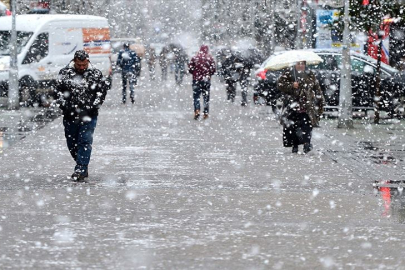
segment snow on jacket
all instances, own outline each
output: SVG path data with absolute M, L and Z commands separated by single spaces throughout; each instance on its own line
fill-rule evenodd
M 193 77 L 193 80 L 200 81 L 206 80 L 210 80 L 211 76 L 216 72 L 216 66 L 212 56 L 208 53 L 208 46 L 204 45 L 202 45 L 199 52 L 192 58 L 189 64 L 189 73 L 191 73 Z
M 292 69 L 285 71 L 280 77 L 278 81 L 278 89 L 285 94 L 285 100 L 288 105 L 289 109 L 300 112 L 306 112 L 309 116 L 313 126 L 319 126 L 319 118 L 322 114 L 325 101 L 318 81 L 315 76 L 313 72 L 309 70 L 305 70 L 302 78 L 299 78 L 297 71 L 293 67 Z M 293 82 L 298 81 L 299 85 L 298 89 L 293 88 Z
M 131 72 L 137 75 L 140 73 L 141 66 L 140 59 L 137 54 L 137 53 L 133 51 L 128 48 L 125 49 L 120 51 L 118 55 L 117 62 L 116 64 L 125 72 Z
M 89 62 L 89 67 L 83 74 L 79 74 L 74 67 L 74 61 L 72 60 L 66 67 L 60 70 L 56 85 L 56 89 L 57 98 L 56 103 L 62 111 L 65 119 L 76 120 L 85 120 L 84 117 L 90 117 L 97 116 L 99 108 L 104 102 L 109 86 L 108 87 L 109 82 L 104 78 L 100 70 L 96 69 Z

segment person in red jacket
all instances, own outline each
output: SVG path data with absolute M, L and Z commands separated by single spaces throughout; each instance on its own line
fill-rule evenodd
M 202 45 L 199 51 L 191 60 L 188 65 L 189 71 L 193 77 L 192 89 L 193 87 L 194 113 L 194 119 L 198 121 L 200 114 L 200 96 L 203 95 L 204 107 L 204 119 L 208 118 L 209 112 L 210 89 L 211 83 L 211 77 L 216 71 L 216 66 L 213 57 L 209 53 L 209 49 L 207 45 Z

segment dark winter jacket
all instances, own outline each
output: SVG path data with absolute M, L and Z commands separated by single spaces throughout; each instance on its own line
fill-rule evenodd
M 225 80 L 228 81 L 234 81 L 234 82 L 238 81 L 247 80 L 250 74 L 251 67 L 250 63 L 249 63 L 242 58 L 234 54 L 230 54 L 232 55 L 227 56 L 223 63 L 222 64 L 221 73 Z
M 62 69 L 59 74 L 56 86 L 56 90 L 57 98 L 56 103 L 63 112 L 64 119 L 69 120 L 82 120 L 86 117 L 93 117 L 98 115 L 99 108 L 104 102 L 109 87 L 108 83 L 103 76 L 100 70 L 93 67 L 90 62 L 88 69 L 82 75 L 76 72 L 73 61 L 71 61 L 68 66 Z
M 117 61 L 116 65 L 120 67 L 123 72 L 130 72 L 136 74 L 136 75 L 140 73 L 141 66 L 140 59 L 136 53 L 128 48 L 125 49 L 120 51 L 118 55 Z
M 324 102 L 324 98 L 318 81 L 312 71 L 305 70 L 301 77 L 293 67 L 292 69 L 288 70 L 281 75 L 278 81 L 278 89 L 285 94 L 285 102 L 289 110 L 294 111 L 307 113 L 309 116 L 313 126 L 318 126 L 320 117 L 323 112 Z M 294 81 L 299 83 L 299 88 L 295 89 L 293 86 Z
M 200 81 L 206 80 L 206 81 L 210 80 L 211 76 L 216 72 L 216 66 L 213 58 L 208 52 L 208 46 L 204 45 L 202 45 L 199 52 L 192 58 L 189 64 L 189 71 L 193 76 L 193 80 Z

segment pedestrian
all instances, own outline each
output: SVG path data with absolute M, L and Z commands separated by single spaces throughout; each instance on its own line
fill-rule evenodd
M 135 51 L 131 50 L 128 43 L 123 43 L 123 49 L 119 52 L 117 60 L 117 66 L 121 67 L 122 81 L 122 103 L 125 104 L 126 102 L 126 91 L 127 83 L 129 84 L 130 96 L 132 104 L 135 102 L 134 90 L 134 86 L 137 85 L 137 77 L 139 76 L 141 68 L 140 63 L 140 59 Z
M 174 48 L 174 61 L 175 69 L 174 67 L 175 76 L 175 80 L 177 85 L 181 85 L 183 81 L 183 76 L 184 78 L 186 67 L 185 69 L 188 60 L 186 52 L 181 48 Z
M 150 47 L 147 53 L 147 59 L 149 70 L 149 75 L 151 80 L 155 80 L 155 75 L 156 57 L 156 53 L 154 48 Z
M 226 58 L 222 64 L 222 69 L 221 73 L 224 78 L 225 84 L 226 85 L 227 99 L 234 103 L 235 100 L 237 83 L 240 83 L 242 97 L 241 104 L 243 106 L 247 106 L 247 95 L 249 80 L 250 73 L 252 66 L 249 62 L 235 52 L 228 50 Z
M 280 77 L 278 81 L 278 89 L 284 94 L 285 108 L 285 112 L 281 117 L 281 121 L 283 125 L 283 143 L 285 147 L 292 147 L 292 153 L 298 153 L 298 145 L 303 144 L 303 151 L 305 154 L 312 150 L 311 138 L 312 136 L 312 128 L 319 125 L 319 118 L 323 111 L 324 99 L 319 83 L 312 71 L 306 69 L 306 61 L 296 62 L 293 68 L 284 72 Z
M 166 47 L 164 47 L 159 55 L 159 64 L 161 68 L 161 80 L 164 81 L 167 79 L 168 61 L 169 63 L 167 56 L 168 55 L 168 51 Z
M 194 119 L 198 121 L 200 114 L 200 98 L 202 94 L 204 105 L 204 119 L 208 118 L 209 114 L 210 87 L 211 85 L 211 77 L 216 71 L 216 67 L 215 62 L 213 58 L 209 53 L 209 49 L 207 45 L 202 45 L 198 53 L 193 57 L 188 65 L 189 71 L 193 77 L 192 87 L 193 91 L 194 109 Z
M 88 176 L 88 167 L 92 150 L 93 136 L 97 122 L 99 108 L 103 103 L 109 87 L 108 81 L 104 78 L 102 73 L 90 63 L 88 54 L 83 50 L 79 50 L 75 52 L 73 60 L 64 68 L 60 70 L 55 89 L 57 95 L 56 104 L 63 112 L 63 122 L 65 135 L 69 151 L 76 163 L 72 177 L 73 180 L 82 181 Z

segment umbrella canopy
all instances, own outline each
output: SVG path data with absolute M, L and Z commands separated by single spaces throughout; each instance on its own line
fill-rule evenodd
M 294 65 L 298 62 L 305 61 L 307 65 L 315 65 L 320 63 L 323 62 L 322 58 L 315 53 L 315 52 L 308 50 L 290 50 L 292 51 L 287 51 L 279 55 L 277 55 L 270 59 L 268 63 L 266 64 L 265 69 L 270 70 L 278 70 L 290 67 Z

